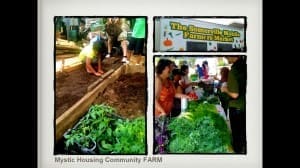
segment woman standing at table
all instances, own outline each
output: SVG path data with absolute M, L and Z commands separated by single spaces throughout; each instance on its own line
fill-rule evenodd
M 165 148 L 168 138 L 167 132 L 166 131 L 166 127 L 169 121 L 169 117 L 173 106 L 174 97 L 181 98 L 189 98 L 188 96 L 181 93 L 176 93 L 175 87 L 173 83 L 170 79 L 169 77 L 171 73 L 172 67 L 172 61 L 171 61 L 167 59 L 160 59 L 156 67 L 155 72 L 156 70 L 155 83 L 155 134 L 155 153 L 163 153 L 165 152 Z

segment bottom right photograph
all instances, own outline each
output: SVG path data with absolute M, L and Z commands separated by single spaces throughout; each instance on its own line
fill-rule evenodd
M 236 55 L 232 56 L 226 55 L 219 55 L 215 56 L 209 55 L 194 55 L 188 56 L 184 55 L 168 56 L 155 55 L 153 60 L 154 68 L 154 93 L 153 136 L 153 154 L 247 154 L 246 119 L 247 68 L 247 60 L 245 55 Z

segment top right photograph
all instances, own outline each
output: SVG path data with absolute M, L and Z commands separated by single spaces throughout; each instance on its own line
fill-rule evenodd
M 154 17 L 154 52 L 247 52 L 246 41 L 246 36 L 247 18 L 243 16 L 233 17 L 177 17 L 166 16 L 162 17 Z

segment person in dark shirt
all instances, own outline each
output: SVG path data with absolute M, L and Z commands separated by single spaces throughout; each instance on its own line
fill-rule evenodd
M 180 79 L 181 81 L 181 76 L 184 75 L 181 71 L 180 69 L 175 69 L 172 71 L 173 77 L 173 82 L 175 87 L 176 93 L 183 93 L 183 89 L 179 83 Z M 173 106 L 171 112 L 171 117 L 177 117 L 181 112 L 181 99 L 175 97 L 173 102 Z
M 229 115 L 231 128 L 232 132 L 232 136 L 233 146 L 235 153 L 246 154 L 246 99 L 246 83 L 247 77 L 246 56 L 238 56 L 236 57 L 227 57 L 228 62 L 233 64 L 229 73 L 228 77 L 227 86 L 221 86 L 221 92 L 226 93 L 230 97 L 229 104 Z

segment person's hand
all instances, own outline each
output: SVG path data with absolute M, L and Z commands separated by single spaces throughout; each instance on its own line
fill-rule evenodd
M 166 116 L 166 114 L 163 108 L 160 107 L 156 107 L 157 112 L 158 110 L 159 116 L 159 117 L 162 116 Z
M 103 75 L 102 74 L 98 72 L 95 72 L 94 75 L 99 76 Z
M 224 92 L 228 92 L 228 90 L 227 86 L 222 86 L 220 89 L 222 93 Z
M 167 113 L 163 112 L 159 114 L 159 118 L 160 117 L 166 116 L 166 114 Z
M 192 98 L 192 97 L 188 95 L 182 94 L 181 96 L 181 100 L 183 98 L 185 98 L 189 100 L 193 99 Z
M 187 99 L 190 101 L 195 99 L 191 96 L 187 96 Z
M 102 74 L 106 73 L 102 70 L 98 70 L 98 73 Z

